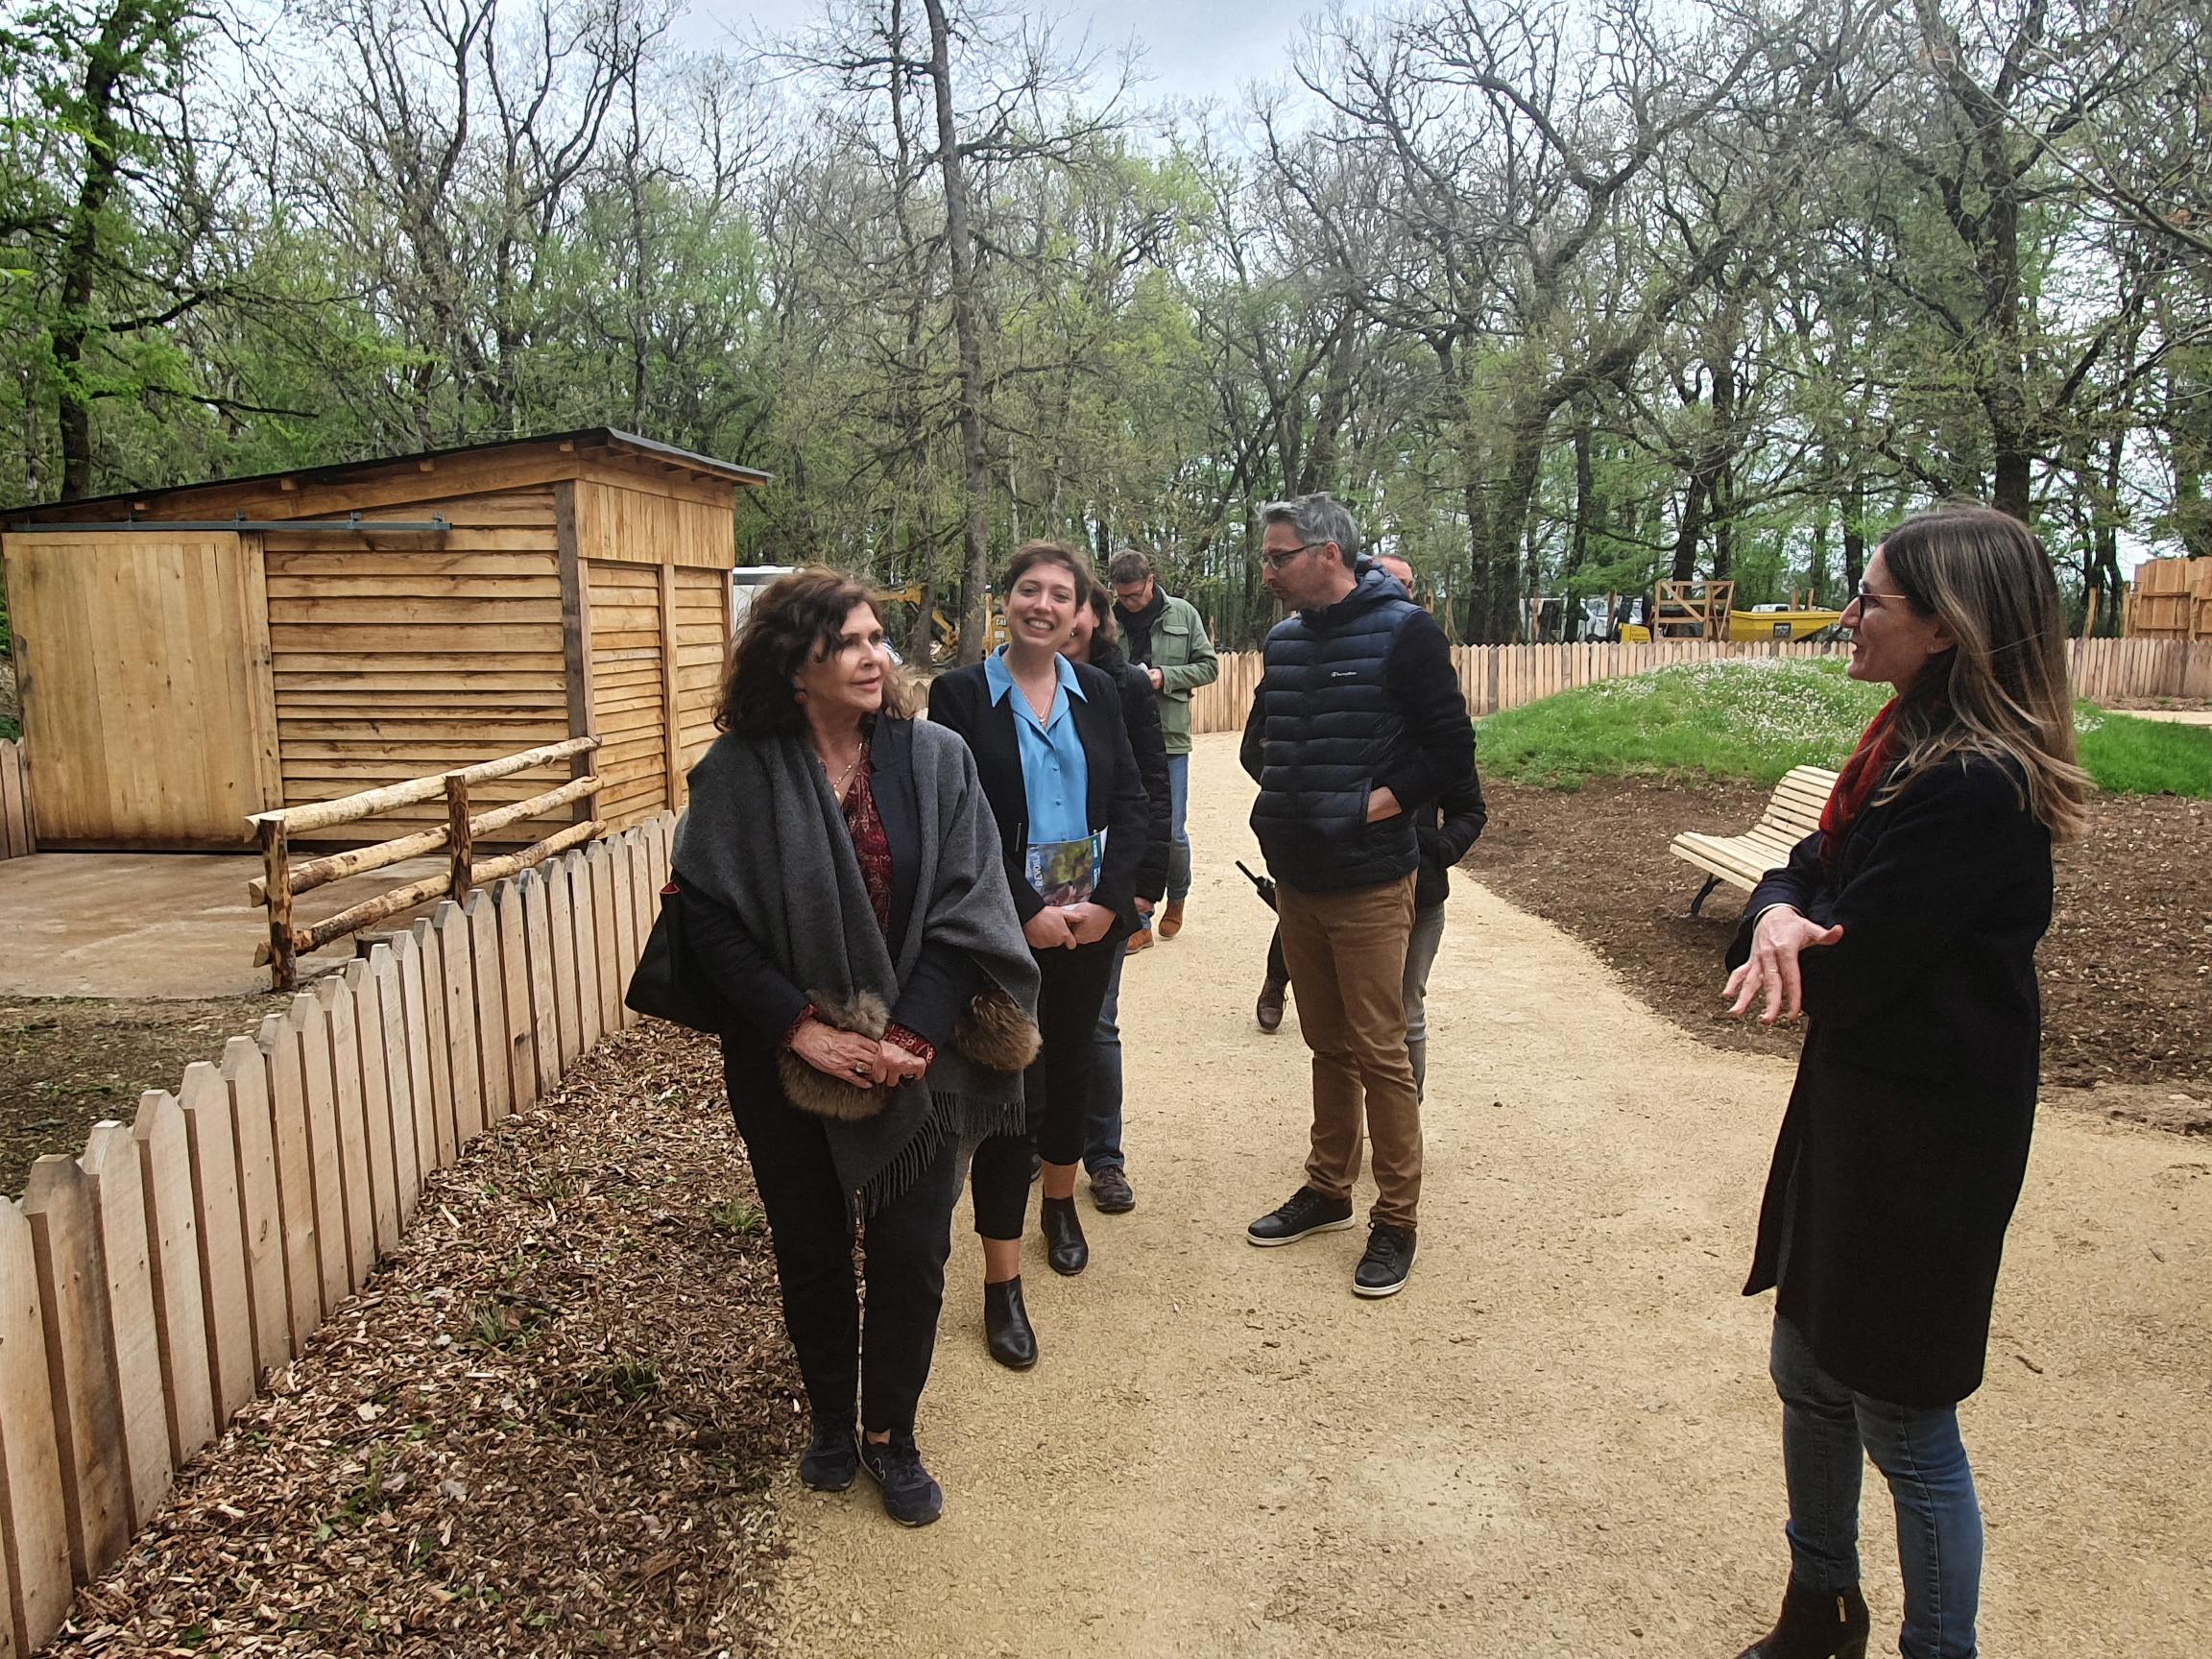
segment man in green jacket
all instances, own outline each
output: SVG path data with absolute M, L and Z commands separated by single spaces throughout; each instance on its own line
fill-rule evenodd
M 1166 902 L 1157 926 L 1160 939 L 1172 939 L 1181 929 L 1191 878 L 1191 856 L 1187 831 L 1187 816 L 1192 694 L 1218 677 L 1219 663 L 1198 611 L 1189 602 L 1166 592 L 1159 584 L 1146 554 L 1129 547 L 1114 552 L 1108 568 L 1116 598 L 1115 614 L 1128 661 L 1147 671 L 1158 699 L 1167 756 L 1171 795 L 1171 851 Z M 1133 951 L 1152 944 L 1151 930 L 1142 929 L 1130 937 L 1128 949 Z

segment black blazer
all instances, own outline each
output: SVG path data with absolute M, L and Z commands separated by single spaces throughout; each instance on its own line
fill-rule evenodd
M 685 946 L 733 1017 L 724 1030 L 726 1044 L 746 1047 L 774 1046 L 810 1000 L 806 992 L 753 939 L 734 911 L 689 886 L 679 869 L 672 878 L 682 890 Z M 911 722 L 879 718 L 870 738 L 871 787 L 891 851 L 893 880 L 889 950 L 895 962 L 903 949 L 905 925 L 914 904 L 921 840 L 918 798 L 913 779 Z M 984 977 L 964 951 L 926 939 L 892 1012 L 893 1021 L 941 1047 Z M 711 833 L 713 826 L 693 821 L 687 834 Z
M 1823 1369 L 1860 1392 L 1905 1405 L 1950 1405 L 1979 1386 L 2003 1238 L 2024 1179 L 2037 1090 L 2041 1013 L 2032 954 L 2052 917 L 2053 875 L 2049 830 L 2028 811 L 2015 769 L 1980 757 L 1942 763 L 1913 781 L 1897 800 L 1866 806 L 1849 831 L 1832 875 L 1822 867 L 1817 830 L 1754 891 L 1726 961 L 1733 968 L 1746 958 L 1757 913 L 1779 902 L 1844 933 L 1838 945 L 1806 950 L 1799 958 L 1808 1028 L 1799 1070 L 1769 1172 L 1747 1294 L 1778 1286 L 1778 1310 L 1803 1331 Z
M 1138 871 L 1143 857 L 1151 807 L 1125 726 L 1119 690 L 1112 678 L 1086 663 L 1071 664 L 1084 696 L 1069 700 L 1088 762 L 1087 824 L 1092 832 L 1107 831 L 1105 853 L 1094 898 L 1116 913 L 1121 930 L 1134 926 Z M 993 705 L 984 665 L 978 663 L 939 675 L 930 685 L 929 719 L 960 733 L 974 753 L 982 785 L 1000 827 L 1005 869 L 1017 910 L 1024 924 L 1045 906 L 1026 876 L 1027 803 L 1014 713 L 1009 704 Z

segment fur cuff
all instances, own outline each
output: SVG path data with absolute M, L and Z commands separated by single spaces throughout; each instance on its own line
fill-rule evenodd
M 893 1097 L 891 1089 L 848 1082 L 818 1070 L 787 1046 L 778 1056 L 779 1077 L 787 1097 L 797 1108 L 837 1120 L 864 1120 L 880 1113 Z M 822 991 L 809 992 L 815 1018 L 831 1026 L 879 1040 L 890 1024 L 890 1011 L 879 997 L 864 991 L 843 998 Z
M 1001 1072 L 1022 1072 L 1035 1060 L 1043 1045 L 1038 1026 L 1002 989 L 993 983 L 977 993 L 954 1026 L 951 1041 L 964 1056 L 989 1070 Z

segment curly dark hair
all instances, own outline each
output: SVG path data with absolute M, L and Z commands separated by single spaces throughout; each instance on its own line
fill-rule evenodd
M 795 694 L 794 678 L 805 661 L 826 656 L 841 640 L 846 619 L 855 606 L 866 606 L 881 620 L 881 601 L 872 589 L 831 568 L 817 565 L 786 575 L 761 589 L 754 601 L 730 655 L 714 722 L 718 730 L 753 736 L 798 731 L 805 725 L 805 713 Z M 886 672 L 882 714 L 902 719 L 910 714 L 900 676 Z

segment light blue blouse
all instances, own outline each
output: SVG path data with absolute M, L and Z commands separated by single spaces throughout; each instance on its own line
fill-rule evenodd
M 1068 699 L 1085 696 L 1070 661 L 1055 657 L 1058 683 L 1047 717 L 1041 722 L 1015 685 L 1002 647 L 986 659 L 986 676 L 993 704 L 1010 697 L 1025 787 L 1030 845 L 1088 838 L 1088 758 Z

